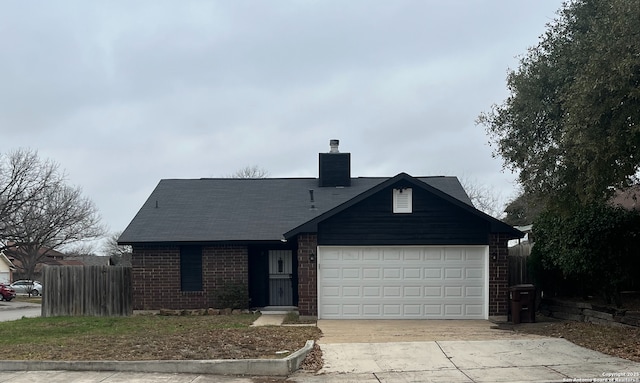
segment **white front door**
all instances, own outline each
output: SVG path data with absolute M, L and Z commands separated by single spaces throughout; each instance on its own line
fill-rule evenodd
M 292 270 L 293 270 L 292 255 L 292 250 L 269 250 L 269 305 L 274 306 L 293 306 L 293 301 Z
M 320 319 L 488 319 L 488 246 L 415 246 L 393 247 L 344 247 L 322 246 L 318 248 L 318 313 Z

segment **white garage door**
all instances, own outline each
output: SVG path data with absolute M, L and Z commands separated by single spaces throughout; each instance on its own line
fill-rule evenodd
M 488 246 L 456 247 L 451 246 L 443 247 L 344 247 L 322 246 L 318 248 L 318 292 L 319 318 L 324 319 L 488 319 Z

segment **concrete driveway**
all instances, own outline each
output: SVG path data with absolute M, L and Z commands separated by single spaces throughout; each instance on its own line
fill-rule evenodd
M 519 334 L 509 331 L 494 329 L 495 325 L 489 321 L 481 320 L 320 320 L 316 323 L 323 333 L 320 344 L 341 343 L 376 343 L 399 342 L 468 340 L 491 340 L 506 339 L 539 338 L 539 336 L 533 335 Z
M 577 346 L 565 340 L 518 334 L 508 331 L 491 329 L 492 323 L 485 321 L 321 321 L 317 322 L 324 335 L 319 342 L 323 353 L 324 367 L 317 375 L 298 373 L 291 377 L 291 381 L 312 383 L 325 381 L 346 382 L 458 382 L 462 383 L 499 382 L 564 382 L 582 379 L 589 381 L 606 378 L 628 378 L 628 382 L 640 382 L 640 364 L 609 356 Z

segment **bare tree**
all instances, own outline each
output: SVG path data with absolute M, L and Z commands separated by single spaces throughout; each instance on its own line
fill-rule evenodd
M 9 217 L 13 216 L 28 203 L 42 199 L 44 191 L 49 188 L 58 186 L 62 181 L 57 164 L 49 161 L 41 161 L 36 152 L 25 149 L 20 149 L 4 155 L 0 153 L 0 241 L 6 238 L 9 227 Z M 0 243 L 0 250 L 6 247 L 6 243 Z
M 226 178 L 265 178 L 269 176 L 269 172 L 265 169 L 262 168 L 257 165 L 250 166 L 246 166 L 238 170 L 232 174 Z
M 19 150 L 6 155 L 6 161 L 0 162 L 0 199 L 2 203 L 0 210 L 0 245 L 6 253 L 19 261 L 27 279 L 32 279 L 36 266 L 44 260 L 50 252 L 66 245 L 100 237 L 104 232 L 96 207 L 89 199 L 83 196 L 80 188 L 70 186 L 66 184 L 64 174 L 58 170 L 58 165 L 50 161 L 43 161 L 39 159 L 36 152 L 25 150 Z
M 494 189 L 486 185 L 480 184 L 476 181 L 472 181 L 466 177 L 463 177 L 460 181 L 472 202 L 477 209 L 495 218 L 501 218 L 504 214 L 504 209 L 502 205 L 500 193 L 496 193 Z
M 63 253 L 68 256 L 74 256 L 78 257 L 89 256 L 97 256 L 96 251 L 96 244 L 88 242 L 79 242 L 74 244 L 70 246 L 64 246 Z
M 121 265 L 127 262 L 127 258 L 132 254 L 132 247 L 128 245 L 119 245 L 118 240 L 122 232 L 115 232 L 110 235 L 107 239 L 103 246 L 103 252 L 105 255 L 110 257 L 110 263 L 114 265 Z

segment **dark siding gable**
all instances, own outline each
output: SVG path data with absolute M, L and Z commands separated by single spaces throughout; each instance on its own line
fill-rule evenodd
M 480 217 L 413 184 L 398 183 L 380 191 L 344 210 L 318 223 L 318 245 L 485 245 L 489 243 L 490 224 Z M 394 214 L 392 209 L 393 199 L 393 187 L 411 187 L 413 195 L 413 214 Z

